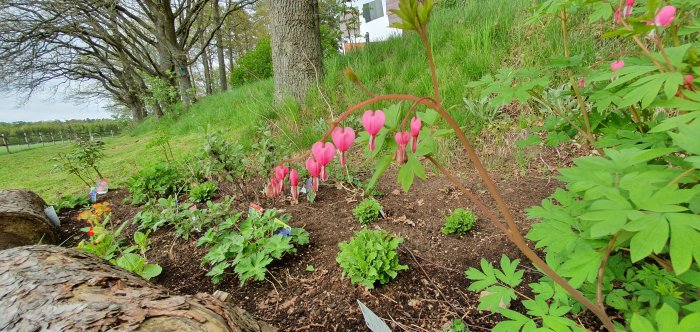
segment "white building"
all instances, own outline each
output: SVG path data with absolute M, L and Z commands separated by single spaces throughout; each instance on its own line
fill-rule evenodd
M 398 0 L 347 0 L 346 5 L 352 8 L 344 18 L 343 31 L 343 44 L 361 44 L 365 42 L 368 35 L 370 41 L 379 41 L 384 40 L 393 35 L 401 34 L 401 30 L 395 28 L 391 28 L 390 24 L 399 20 L 397 16 L 389 11 L 391 9 L 398 9 Z M 352 17 L 354 12 L 355 17 Z

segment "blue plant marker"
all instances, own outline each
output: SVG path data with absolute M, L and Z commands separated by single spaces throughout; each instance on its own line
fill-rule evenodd
M 96 202 L 97 192 L 95 188 L 91 188 L 90 193 L 89 191 L 89 196 L 90 198 L 93 203 Z
M 291 227 L 283 227 L 274 231 L 273 234 L 280 234 L 284 236 L 282 237 L 286 237 L 291 236 Z

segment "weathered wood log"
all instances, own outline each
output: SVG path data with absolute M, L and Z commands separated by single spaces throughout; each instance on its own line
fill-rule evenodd
M 258 321 L 241 309 L 232 307 L 209 294 L 200 293 L 195 296 L 170 294 L 166 289 L 152 284 L 120 268 L 111 265 L 99 258 L 72 249 L 45 245 L 34 245 L 14 248 L 0 251 L 0 331 L 209 331 L 251 331 L 264 332 L 277 330 L 266 323 Z
M 25 190 L 0 190 L 0 250 L 24 245 L 43 244 L 56 244 L 59 238 L 57 229 L 46 216 L 44 210 L 46 204 L 43 199 L 33 192 Z

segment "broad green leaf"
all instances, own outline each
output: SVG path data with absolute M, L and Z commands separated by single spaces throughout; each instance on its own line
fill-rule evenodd
M 145 265 L 144 265 L 143 269 L 139 275 L 145 279 L 148 280 L 157 276 L 161 274 L 162 270 L 161 266 L 157 264 L 147 264 Z
M 697 243 L 700 243 L 700 234 L 697 229 L 700 229 L 700 215 L 684 213 L 670 213 L 666 215 L 669 223 L 671 235 L 670 248 L 669 248 L 672 266 L 677 276 L 687 271 L 690 267 L 694 256 L 696 261 L 700 261 L 700 248 Z
M 656 332 L 656 330 L 651 322 L 646 318 L 642 316 L 637 313 L 634 313 L 631 322 L 631 332 Z
M 650 255 L 652 252 L 659 253 L 663 250 L 668 240 L 669 234 L 669 227 L 666 218 L 660 214 L 654 214 L 639 220 L 645 224 L 644 228 L 633 236 L 630 243 L 631 258 L 632 262 L 636 262 Z
M 378 160 L 376 166 L 375 171 L 373 174 L 372 178 L 368 181 L 366 186 L 366 190 L 370 191 L 369 190 L 375 187 L 378 181 L 391 164 L 392 158 L 390 155 L 387 155 Z
M 678 313 L 672 308 L 668 304 L 664 304 L 656 313 L 655 317 L 657 326 L 659 331 L 675 331 L 679 328 L 678 323 Z
M 397 175 L 397 182 L 400 183 L 404 192 L 408 192 L 414 180 L 415 174 L 412 166 L 407 163 L 402 165 Z
M 136 254 L 131 253 L 127 253 L 118 258 L 117 258 L 116 262 L 118 266 L 123 268 L 128 271 L 132 272 L 136 272 L 142 269 L 145 259 L 140 256 Z

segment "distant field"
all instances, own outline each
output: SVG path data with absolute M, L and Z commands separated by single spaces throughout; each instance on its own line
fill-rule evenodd
M 56 162 L 50 159 L 61 153 L 65 153 L 71 148 L 72 144 L 54 144 L 44 146 L 35 145 L 30 149 L 14 150 L 12 154 L 0 153 L 0 188 L 5 189 L 26 188 L 36 192 L 49 202 L 53 202 L 61 195 L 83 192 L 87 193 L 88 189 L 77 177 L 53 169 Z M 163 161 L 164 157 L 159 150 L 145 148 L 152 136 L 144 135 L 133 137 L 124 135 L 113 138 L 105 138 L 105 160 L 101 162 L 100 167 L 101 172 L 110 179 L 110 185 L 117 186 L 123 185 L 124 181 L 133 174 L 144 167 Z M 201 138 L 194 135 L 183 135 L 172 139 L 171 144 L 176 155 L 185 154 L 201 145 Z

